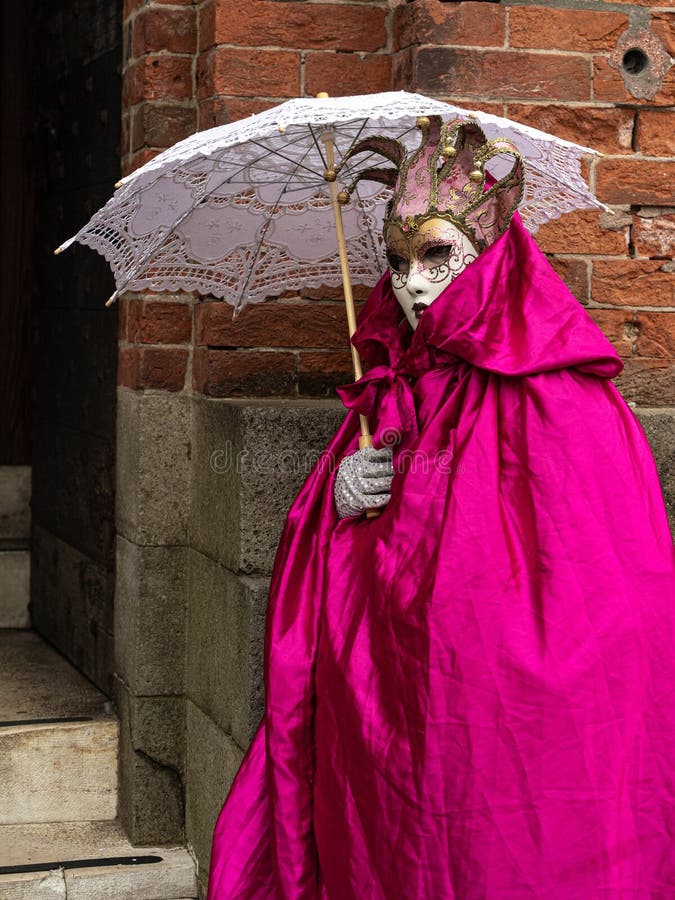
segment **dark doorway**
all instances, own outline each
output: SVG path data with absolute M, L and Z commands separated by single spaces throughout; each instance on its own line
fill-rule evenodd
M 13 207 L 2 214 L 14 236 L 21 271 L 2 255 L 3 307 L 8 285 L 23 285 L 8 306 L 18 323 L 13 332 L 24 336 L 11 367 L 22 374 L 22 384 L 32 381 L 32 525 L 31 616 L 33 625 L 105 691 L 109 690 L 113 656 L 115 425 L 117 312 L 103 307 L 113 285 L 108 266 L 98 255 L 78 245 L 56 258 L 52 251 L 87 221 L 92 212 L 109 198 L 120 172 L 119 151 L 121 114 L 122 0 L 32 0 L 24 4 L 3 4 L 3 154 L 10 154 L 10 143 L 5 148 L 5 122 L 14 140 L 10 173 L 3 172 L 3 188 L 9 178 Z M 17 434 L 27 430 L 27 404 L 15 397 Z M 32 360 L 25 336 L 27 309 L 31 308 Z M 19 446 L 26 460 L 26 440 Z
M 0 321 L 0 410 L 3 426 L 0 430 L 0 466 L 26 465 L 30 464 L 30 367 L 31 251 L 34 203 L 34 185 L 32 151 L 32 94 L 27 77 L 30 65 L 26 7 L 22 4 L 4 3 L 1 10 L 2 82 L 0 97 Z

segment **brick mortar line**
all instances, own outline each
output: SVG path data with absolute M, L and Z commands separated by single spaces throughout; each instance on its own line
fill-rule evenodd
M 386 0 L 369 0 L 369 2 L 357 2 L 357 0 L 304 0 L 304 6 L 313 6 L 324 7 L 333 5 L 344 6 L 350 6 L 361 9 L 365 9 L 374 7 L 378 9 L 388 10 L 392 9 Z
M 387 53 L 391 56 L 393 52 L 394 40 L 394 17 L 395 9 L 389 2 L 387 5 L 387 13 L 384 20 L 384 27 L 386 39 L 386 45 Z
M 141 393 L 148 396 L 153 396 L 166 397 L 167 395 L 178 396 L 186 396 L 186 390 L 171 391 L 160 388 L 133 388 L 118 383 L 116 387 L 117 391 L 122 391 L 137 395 Z M 138 545 L 143 546 L 152 547 L 156 546 L 161 548 L 166 546 L 173 547 L 184 547 L 189 545 L 181 544 L 173 544 L 169 545 L 161 544 L 154 545 L 150 544 L 148 545 Z M 131 543 L 136 543 L 131 541 L 123 535 L 120 535 L 126 540 Z M 175 695 L 166 695 L 169 696 L 177 696 Z
M 565 108 L 600 110 L 626 110 L 630 112 L 649 111 L 675 111 L 675 104 L 670 104 L 665 106 L 647 105 L 630 104 L 626 101 L 618 101 L 614 103 L 607 101 L 598 101 L 590 99 L 582 100 L 562 100 L 553 97 L 547 98 L 530 98 L 526 97 L 492 98 L 483 96 L 484 104 L 502 105 L 507 106 L 515 104 L 533 106 L 553 106 Z M 472 103 L 482 98 L 476 96 L 462 95 L 452 93 L 453 103 L 459 104 Z M 430 91 L 426 95 L 434 99 L 442 100 L 449 95 Z
M 596 168 L 598 160 L 598 156 L 593 156 L 590 160 L 588 178 L 588 186 L 593 196 L 597 197 L 596 172 Z
M 548 56 L 552 55 L 585 59 L 591 61 L 599 57 L 607 58 L 614 50 L 583 51 L 567 50 L 552 48 L 540 48 L 518 47 L 498 45 L 442 44 L 420 43 L 405 48 L 425 49 L 468 50 L 480 52 L 517 53 L 524 53 L 542 56 Z
M 597 5 L 599 0 L 570 0 L 574 5 L 561 7 L 558 0 L 517 0 L 506 0 L 503 8 L 508 9 L 516 7 L 528 8 L 562 9 L 571 13 L 580 12 L 605 12 L 613 14 L 622 14 L 630 18 L 629 13 L 634 12 L 642 13 L 647 15 L 651 12 L 673 12 L 673 7 L 663 7 L 641 6 L 636 3 L 605 2 L 602 0 L 602 5 Z M 594 4 L 592 5 L 575 5 L 583 2 Z
M 584 279 L 586 296 L 592 304 L 592 291 L 593 269 L 590 260 L 583 260 L 585 264 L 584 269 L 585 267 Z
M 590 97 L 591 101 L 596 101 L 595 92 L 595 80 L 596 76 L 595 59 L 592 57 L 591 62 L 590 85 L 589 83 L 590 91 Z M 593 189 L 595 193 L 595 185 L 593 185 Z M 607 55 L 603 58 L 607 59 Z M 636 126 L 633 124 L 633 128 Z
M 203 50 L 199 51 L 199 55 L 204 55 L 214 50 L 222 49 L 235 50 L 274 52 L 282 52 L 302 54 L 325 54 L 330 53 L 345 56 L 359 55 L 361 58 L 373 56 L 390 56 L 390 51 L 385 47 L 374 50 L 342 50 L 334 48 L 313 48 L 289 46 L 236 44 L 222 42 L 214 44 Z M 171 55 L 188 55 L 171 53 Z M 157 51 L 149 51 L 154 53 Z
M 130 104 L 125 107 L 125 113 L 136 109 L 141 106 L 151 104 L 156 105 L 169 106 L 184 109 L 195 108 L 195 102 L 192 100 L 177 100 L 172 98 L 160 99 L 143 99 L 134 104 Z
M 486 98 L 485 103 L 501 103 L 506 106 L 516 104 L 522 104 L 538 106 L 554 105 L 569 108 L 611 109 L 626 110 L 630 112 L 651 111 L 675 111 L 675 103 L 666 105 L 659 105 L 641 104 L 636 100 L 634 104 L 628 101 L 620 101 L 614 102 L 598 100 L 594 101 L 584 100 L 569 100 L 561 101 L 557 98 L 542 99 L 538 98 L 529 98 L 525 100 L 510 98 L 493 100 Z M 462 102 L 475 100 L 475 97 L 470 97 L 466 95 L 453 94 L 453 101 Z M 429 91 L 426 96 L 441 100 L 445 95 L 441 92 Z
M 633 257 L 622 254 L 615 254 L 567 253 L 560 251 L 541 251 L 548 255 L 553 255 L 557 258 L 564 259 L 572 259 L 576 258 L 591 262 L 595 260 L 609 260 L 613 261 L 622 260 L 642 262 L 662 262 L 667 265 L 672 259 L 672 257 Z M 534 239 L 536 242 L 536 235 Z
M 614 311 L 623 311 L 632 315 L 638 315 L 641 313 L 650 313 L 661 312 L 670 315 L 675 311 L 675 307 L 653 307 L 647 306 L 641 307 L 630 305 L 623 306 L 606 304 L 600 304 L 594 301 L 582 305 L 588 310 Z M 666 357 L 672 359 L 675 363 L 675 358 L 671 357 Z
M 423 43 L 415 43 L 401 47 L 392 53 L 400 53 L 422 49 L 441 50 L 466 50 L 490 52 L 516 51 L 519 48 L 512 48 L 502 44 L 479 45 L 463 44 L 445 44 Z
M 118 349 L 124 349 L 138 347 L 161 347 L 166 349 L 189 350 L 191 346 L 190 339 L 181 344 L 173 343 L 147 343 L 139 341 L 134 341 L 127 338 L 118 340 Z
M 288 100 L 297 98 L 287 96 L 271 97 L 236 95 L 222 94 L 214 93 L 202 98 L 197 101 L 200 106 L 212 100 L 222 99 L 233 100 L 239 100 L 249 102 L 260 101 L 266 103 L 279 104 Z M 232 120 L 235 121 L 242 121 L 240 120 Z
M 150 0 L 150 2 L 141 4 L 130 14 L 129 18 L 134 17 L 149 9 L 170 9 L 183 10 L 197 8 L 194 6 L 187 6 L 183 4 L 178 4 L 167 2 L 162 2 L 162 0 Z
M 193 60 L 197 54 L 185 52 L 176 52 L 163 49 L 159 50 L 149 49 L 140 56 L 134 57 L 125 62 L 122 71 L 123 75 L 133 66 L 151 56 L 157 57 L 162 59 L 173 58 L 188 59 Z
M 668 111 L 675 110 L 675 103 L 666 105 L 650 105 L 648 104 L 640 105 L 637 99 L 634 104 L 628 101 L 618 101 L 614 103 L 608 101 L 596 100 L 592 104 L 587 101 L 579 100 L 570 100 L 564 102 L 564 106 L 573 108 L 612 109 L 625 110 L 630 112 L 649 111 Z M 552 104 L 560 105 L 560 101 L 534 98 L 528 102 L 529 105 L 548 105 Z M 508 99 L 504 101 L 506 105 L 521 102 L 516 100 Z
M 183 386 L 183 392 L 191 391 L 193 389 L 194 371 L 194 342 L 192 339 L 191 342 L 186 362 Z
M 211 344 L 195 344 L 195 349 L 217 350 L 225 352 L 236 352 L 240 351 L 249 352 L 274 353 L 281 352 L 293 354 L 296 358 L 296 362 L 299 362 L 298 355 L 305 352 L 340 353 L 344 352 L 350 354 L 348 334 L 345 328 L 345 343 L 344 347 L 298 347 L 297 345 L 291 346 L 266 346 L 262 345 L 248 346 L 215 345 Z M 174 345 L 137 345 L 140 346 L 172 346 Z

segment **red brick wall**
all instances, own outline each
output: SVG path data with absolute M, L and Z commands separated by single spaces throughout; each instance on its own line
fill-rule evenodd
M 234 121 L 295 96 L 313 95 L 324 89 L 334 95 L 388 90 L 391 82 L 390 12 L 386 0 L 362 0 L 358 2 L 279 2 L 275 0 L 207 0 L 201 3 L 126 0 L 125 28 L 123 169 L 127 172 L 192 131 Z M 313 291 L 245 310 L 233 324 L 231 308 L 219 301 L 195 301 L 193 297 L 128 295 L 121 302 L 119 384 L 136 389 L 195 390 L 210 396 L 325 395 L 352 378 L 346 318 L 340 291 Z
M 232 121 L 292 97 L 325 90 L 334 95 L 403 88 L 496 112 L 598 149 L 605 155 L 587 165 L 590 183 L 615 214 L 592 212 L 569 215 L 541 229 L 536 238 L 555 266 L 625 358 L 627 370 L 618 383 L 627 397 L 643 405 L 671 405 L 675 398 L 675 71 L 666 61 L 675 51 L 675 0 L 606 3 L 551 0 L 547 3 L 354 0 L 250 0 L 206 0 L 202 3 L 125 0 L 125 29 L 123 162 L 126 172 L 193 130 Z M 197 390 L 211 396 L 325 394 L 350 377 L 345 321 L 338 293 L 325 291 L 293 296 L 245 311 L 233 326 L 225 304 L 165 295 L 122 301 L 119 382 L 130 387 Z M 645 47 L 651 58 L 651 98 L 644 97 L 643 80 L 624 82 L 620 64 L 626 48 Z
M 670 68 L 652 99 L 638 98 L 629 93 L 619 70 L 623 34 L 631 27 L 640 47 L 646 39 L 638 33 L 651 31 L 670 54 L 675 54 L 675 0 L 624 2 L 612 5 L 590 0 L 582 4 L 555 0 L 547 3 L 487 2 L 442 3 L 437 0 L 415 0 L 399 5 L 393 14 L 394 84 L 471 107 L 484 108 L 600 150 L 605 155 L 588 166 L 589 179 L 599 198 L 612 207 L 613 214 L 592 211 L 568 215 L 540 229 L 536 238 L 555 266 L 625 359 L 625 373 L 617 383 L 627 397 L 643 405 L 672 405 L 675 399 L 675 209 L 675 68 Z

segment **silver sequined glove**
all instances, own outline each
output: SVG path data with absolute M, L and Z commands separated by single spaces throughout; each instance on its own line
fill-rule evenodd
M 334 496 L 337 512 L 340 518 L 358 515 L 368 509 L 385 506 L 390 498 L 390 487 L 394 472 L 391 447 L 376 449 L 372 447 L 365 447 L 342 459 L 334 483 Z

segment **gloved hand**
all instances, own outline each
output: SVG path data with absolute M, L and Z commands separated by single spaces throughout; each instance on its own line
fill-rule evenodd
M 394 472 L 391 446 L 378 449 L 371 446 L 362 448 L 341 460 L 334 484 L 334 497 L 337 511 L 340 518 L 357 515 L 368 509 L 384 507 L 390 498 L 390 487 Z

